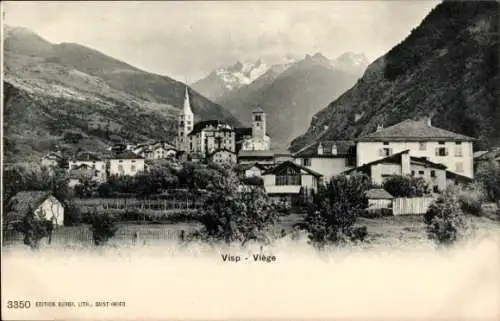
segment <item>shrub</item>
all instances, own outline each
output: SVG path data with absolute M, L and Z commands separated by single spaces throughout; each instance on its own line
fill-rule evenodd
M 459 195 L 460 191 L 458 187 L 454 186 L 449 186 L 438 198 L 435 202 L 430 205 L 428 210 L 424 216 L 424 222 L 426 226 L 426 230 L 429 238 L 439 244 L 445 246 L 450 245 L 457 241 L 461 235 L 467 228 L 462 209 L 459 200 Z
M 53 229 L 53 223 L 45 218 L 44 214 L 35 214 L 33 210 L 30 208 L 25 216 L 21 216 L 16 213 L 9 213 L 10 215 L 9 219 L 14 222 L 13 226 L 15 231 L 19 232 L 23 234 L 23 243 L 34 249 L 38 248 L 41 240 L 45 237 L 49 237 L 49 244 L 50 242 Z
M 383 184 L 383 188 L 389 193 L 395 197 L 421 197 L 429 193 L 429 189 L 428 185 L 424 179 L 419 177 L 418 178 L 409 176 L 394 175 L 387 179 Z
M 243 244 L 251 240 L 262 241 L 266 241 L 265 230 L 277 220 L 278 214 L 264 190 L 256 187 L 250 187 L 242 188 L 241 183 L 233 172 L 228 172 L 227 176 L 222 177 L 218 181 L 212 193 L 208 196 L 200 213 L 199 220 L 204 226 L 202 230 L 190 235 L 190 238 L 198 238 L 207 241 L 219 241 L 223 240 L 228 244 L 235 241 L 241 242 Z
M 80 209 L 72 203 L 70 203 L 66 206 L 64 214 L 64 225 L 67 226 L 76 226 L 81 224 L 82 222 L 82 215 Z
M 487 165 L 480 168 L 476 176 L 476 180 L 481 183 L 483 187 L 485 192 L 485 196 L 492 202 L 496 202 L 500 201 L 500 166 L 493 161 Z
M 91 224 L 90 229 L 93 235 L 94 244 L 97 246 L 105 245 L 109 239 L 113 237 L 118 229 L 116 225 L 116 219 L 114 216 L 104 213 L 98 214 L 94 212 L 91 219 Z
M 477 183 L 473 183 L 475 184 L 470 184 L 464 187 L 462 191 L 460 191 L 459 196 L 462 212 L 473 215 L 478 216 L 482 215 L 482 204 L 485 200 L 484 191 L 482 185 Z
M 320 249 L 329 244 L 339 244 L 351 241 L 363 240 L 367 236 L 366 228 L 360 227 L 354 227 L 357 217 L 361 216 L 364 210 L 367 206 L 367 201 L 364 192 L 370 188 L 370 181 L 367 175 L 361 174 L 355 174 L 351 176 L 339 176 L 332 178 L 330 182 L 325 186 L 321 186 L 314 198 L 308 209 L 304 224 L 305 229 L 308 233 L 309 241 L 316 247 Z

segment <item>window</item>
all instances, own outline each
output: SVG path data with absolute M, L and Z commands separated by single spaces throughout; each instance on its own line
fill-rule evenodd
M 457 145 L 461 145 L 462 142 L 460 141 L 456 141 L 455 144 Z
M 275 184 L 279 186 L 288 185 L 301 185 L 301 176 L 300 174 L 296 174 L 294 175 L 277 175 L 275 180 Z
M 463 163 L 461 162 L 457 162 L 456 165 L 456 172 L 460 172 L 459 173 L 463 172 Z
M 430 175 L 432 177 L 436 177 L 436 173 L 435 170 L 431 170 Z
M 262 119 L 261 115 L 255 115 L 255 116 L 254 120 L 259 122 L 263 120 Z M 258 123 L 257 126 L 259 126 Z
M 420 151 L 424 151 L 428 148 L 426 148 L 427 146 L 425 142 L 421 142 L 420 144 L 419 142 L 419 149 Z
M 439 145 L 443 145 L 446 143 L 443 141 L 439 141 L 438 143 Z
M 415 176 L 415 171 L 411 171 L 411 176 Z
M 347 157 L 345 161 L 346 161 L 346 166 L 351 167 L 356 165 L 356 159 L 352 157 Z
M 388 156 L 392 155 L 392 148 L 384 148 L 380 149 L 380 156 Z
M 124 172 L 124 170 L 123 165 L 118 165 L 118 171 L 122 173 Z
M 134 172 L 136 171 L 136 166 L 134 165 L 131 166 L 131 171 Z
M 434 185 L 433 188 L 433 192 L 435 193 L 439 193 L 439 187 L 436 185 Z
M 419 175 L 424 175 L 424 171 L 419 171 Z
M 448 155 L 448 151 L 447 148 L 443 147 L 440 147 L 436 148 L 436 156 L 446 156 Z
M 119 160 L 119 163 L 123 163 L 123 160 Z
M 389 142 L 383 142 L 383 145 L 389 145 Z
M 455 157 L 461 157 L 463 156 L 462 147 L 461 145 L 457 145 L 456 147 L 455 145 Z
M 135 163 L 137 161 L 135 160 L 131 160 L 132 163 Z
M 305 166 L 311 166 L 311 159 L 307 158 L 303 158 L 302 161 L 302 165 Z

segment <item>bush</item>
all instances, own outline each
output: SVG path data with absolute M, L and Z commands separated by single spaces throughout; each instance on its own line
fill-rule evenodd
M 44 214 L 35 214 L 33 210 L 30 208 L 25 216 L 21 216 L 16 213 L 8 213 L 11 214 L 9 218 L 13 223 L 14 230 L 23 234 L 23 243 L 27 245 L 33 249 L 38 249 L 40 242 L 44 237 L 48 237 L 50 244 L 53 228 L 53 223 L 45 218 Z
M 216 182 L 213 190 L 207 198 L 201 211 L 199 220 L 204 226 L 203 230 L 190 235 L 189 238 L 196 238 L 208 241 L 219 241 L 223 240 L 228 244 L 235 241 L 240 242 L 243 244 L 251 240 L 262 242 L 269 240 L 265 234 L 265 230 L 277 220 L 278 214 L 264 190 L 256 187 L 248 187 L 241 190 L 241 183 L 232 171 Z
M 383 184 L 383 188 L 394 197 L 421 197 L 430 193 L 428 185 L 424 179 L 419 177 L 417 178 L 409 176 L 394 175 L 387 179 Z
M 462 211 L 467 214 L 470 214 L 476 216 L 480 216 L 483 214 L 482 205 L 485 199 L 485 195 L 484 190 L 481 184 L 473 183 L 475 184 L 470 184 L 464 187 L 462 191 L 460 191 L 459 195 L 459 199 L 461 206 Z
M 316 247 L 320 249 L 324 248 L 326 244 L 339 244 L 351 241 L 365 240 L 366 234 L 366 228 L 360 227 L 354 227 L 357 217 L 361 216 L 364 210 L 367 206 L 367 200 L 364 193 L 370 188 L 370 181 L 369 177 L 363 174 L 355 174 L 348 177 L 343 175 L 332 178 L 330 182 L 320 187 L 308 209 L 304 224 L 305 229 L 308 233 L 309 241 Z
M 386 208 L 379 208 L 375 209 L 372 209 L 368 210 L 368 209 L 361 212 L 360 216 L 367 218 L 378 218 L 382 217 L 391 216 L 393 215 L 393 213 L 392 209 Z
M 435 202 L 431 204 L 424 216 L 424 222 L 426 226 L 426 230 L 429 238 L 440 245 L 448 246 L 458 240 L 461 235 L 467 228 L 466 223 L 459 199 L 460 188 L 453 186 L 449 186 L 438 198 Z
M 485 196 L 492 202 L 496 202 L 500 201 L 500 166 L 493 161 L 487 165 L 480 168 L 476 176 L 476 180 L 481 183 L 483 187 L 485 192 Z
M 70 203 L 66 206 L 64 214 L 64 225 L 67 226 L 76 226 L 81 224 L 82 222 L 82 215 L 80 210 L 78 207 L 71 203 Z
M 94 212 L 91 218 L 91 224 L 90 229 L 93 235 L 94 244 L 97 246 L 101 246 L 106 244 L 110 238 L 114 237 L 115 234 L 118 229 L 116 225 L 116 218 L 112 215 L 104 213 L 98 214 Z

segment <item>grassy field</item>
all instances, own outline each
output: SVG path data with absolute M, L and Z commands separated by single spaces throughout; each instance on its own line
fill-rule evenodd
M 422 216 L 393 216 L 389 217 L 368 219 L 364 218 L 359 218 L 356 224 L 367 226 L 368 233 L 367 248 L 379 245 L 401 247 L 426 245 L 430 243 L 426 236 L 425 229 Z M 133 235 L 136 231 L 139 235 L 137 243 L 144 245 L 160 244 L 166 241 L 179 241 L 181 231 L 190 232 L 203 227 L 197 223 L 155 224 L 131 224 L 121 223 L 112 243 L 119 246 L 133 244 Z M 71 227 L 62 227 L 55 229 L 51 243 L 66 246 L 90 246 L 92 242 L 92 235 L 88 225 L 82 225 Z M 483 217 L 469 217 L 471 228 L 471 235 L 478 237 L 490 235 L 500 235 L 500 222 Z M 292 214 L 281 218 L 280 222 L 271 230 L 278 235 L 281 230 L 285 230 L 289 236 L 293 231 L 293 225 L 301 221 L 301 214 Z M 7 245 L 17 243 L 21 240 L 20 236 L 16 239 L 4 243 Z M 41 242 L 47 243 L 47 239 Z

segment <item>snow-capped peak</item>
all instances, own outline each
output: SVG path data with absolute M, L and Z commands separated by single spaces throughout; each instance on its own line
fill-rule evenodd
M 250 84 L 252 82 L 263 74 L 269 69 L 268 65 L 264 63 L 260 60 L 254 61 L 250 61 L 238 62 L 231 66 L 222 68 L 219 68 L 215 70 L 216 75 L 224 82 L 226 87 L 230 90 L 236 89 L 244 85 Z
M 332 66 L 341 68 L 346 66 L 357 67 L 366 67 L 369 63 L 369 62 L 366 56 L 362 53 L 360 53 L 346 52 L 335 59 L 331 61 Z

